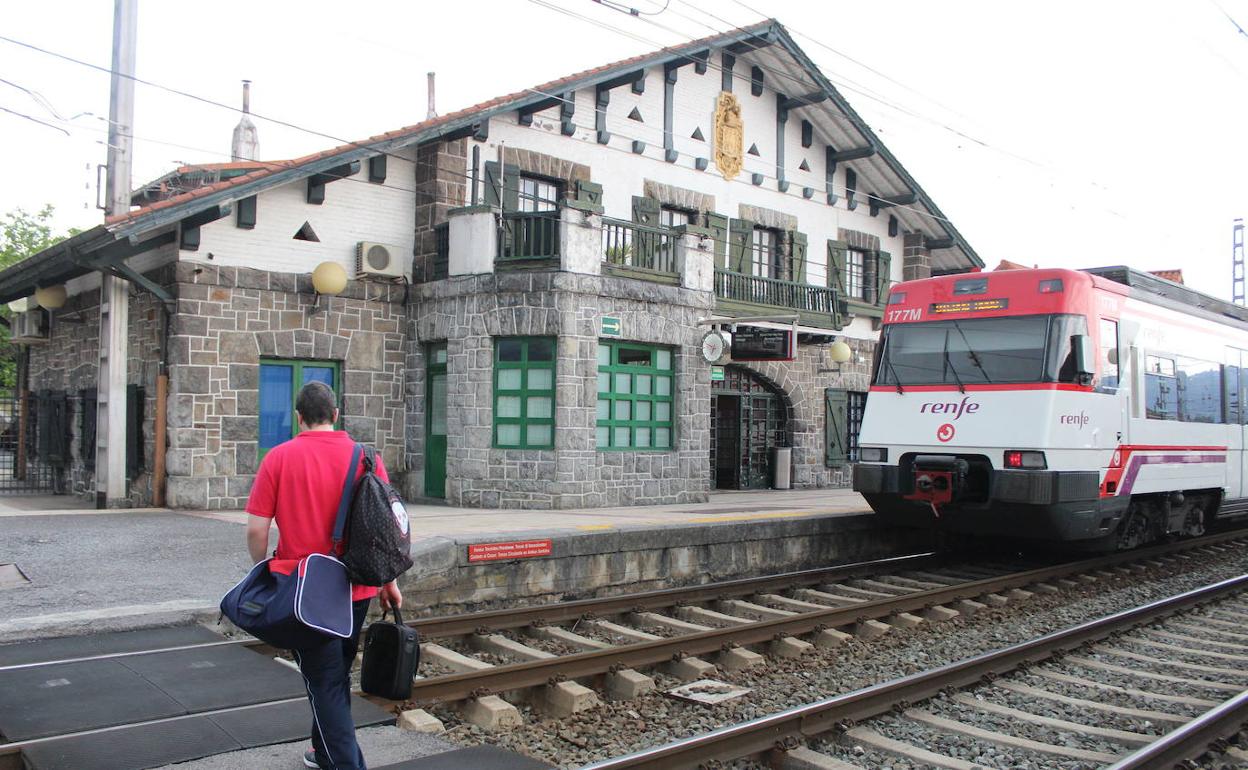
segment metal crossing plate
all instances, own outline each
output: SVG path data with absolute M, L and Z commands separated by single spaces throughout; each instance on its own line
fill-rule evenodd
M 311 713 L 305 698 L 291 703 L 261 705 L 224 714 L 194 715 L 155 724 L 127 727 L 50 741 L 24 750 L 24 758 L 30 770 L 139 770 L 193 760 L 221 753 L 292 741 L 307 741 L 311 723 Z M 357 728 L 394 722 L 394 716 L 363 699 L 353 698 L 352 709 Z M 516 765 L 496 765 L 501 768 Z
M 305 697 L 298 702 L 283 704 L 262 705 L 225 714 L 214 714 L 210 718 L 245 749 L 308 738 L 312 721 L 312 713 Z M 356 728 L 395 723 L 395 716 L 376 705 L 359 697 L 352 697 L 352 715 Z
M 0 645 L 0 667 L 39 662 L 55 661 L 96 655 L 157 649 L 202 643 L 224 641 L 224 637 L 206 628 L 196 625 L 188 625 L 82 636 L 65 637 L 29 642 Z
M 111 726 L 135 721 L 156 719 L 184 714 L 186 710 L 180 703 L 117 661 L 109 660 L 54 665 L 0 672 L 0 735 L 12 742 L 62 733 Z
M 306 695 L 302 676 L 295 670 L 251 650 L 240 647 L 217 647 L 119 658 L 121 663 L 179 703 L 190 713 Z

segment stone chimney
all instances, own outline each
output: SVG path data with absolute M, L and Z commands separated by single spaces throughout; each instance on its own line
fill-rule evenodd
M 258 142 L 258 130 L 250 118 L 250 80 L 243 80 L 243 100 L 242 115 L 233 132 L 231 151 L 232 161 L 255 161 L 259 159 Z
M 435 105 L 435 82 L 436 72 L 427 72 L 427 110 L 426 121 L 437 117 Z

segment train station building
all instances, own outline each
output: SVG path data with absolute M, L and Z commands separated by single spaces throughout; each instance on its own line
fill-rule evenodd
M 587 71 L 365 140 L 290 161 L 255 160 L 183 167 L 135 191 L 134 209 L 0 272 L 0 301 L 15 302 L 14 336 L 23 343 L 20 464 L 49 469 L 57 492 L 101 496 L 94 474 L 97 404 L 127 398 L 127 446 L 103 449 L 127 464 L 128 489 L 104 494 L 104 503 L 211 509 L 242 507 L 263 454 L 295 433 L 294 395 L 305 381 L 327 381 L 340 395 L 342 428 L 378 448 L 405 495 L 472 507 L 571 508 L 702 501 L 712 489 L 764 489 L 785 481 L 802 488 L 847 486 L 873 348 L 891 282 L 983 266 L 979 258 L 919 185 L 778 23 L 765 23 Z M 106 271 L 131 281 L 124 336 L 100 328 L 100 276 Z M 96 379 L 105 350 L 126 360 L 126 379 L 101 396 Z

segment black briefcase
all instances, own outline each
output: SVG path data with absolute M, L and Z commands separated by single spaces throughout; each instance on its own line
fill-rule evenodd
M 394 622 L 386 622 L 384 610 L 381 619 L 370 624 L 365 635 L 361 679 L 361 688 L 364 693 L 393 700 L 405 700 L 410 696 L 412 680 L 418 666 L 420 654 L 419 640 L 416 630 L 404 625 L 398 608 L 393 608 Z

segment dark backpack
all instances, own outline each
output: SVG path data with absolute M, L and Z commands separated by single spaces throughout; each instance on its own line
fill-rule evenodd
M 346 547 L 341 559 L 353 584 L 371 586 L 382 586 L 397 578 L 413 565 L 410 555 L 410 527 L 407 513 L 400 497 L 391 486 L 376 475 L 376 451 L 370 447 L 364 447 L 364 473 L 357 482 L 346 524 L 345 539 Z

